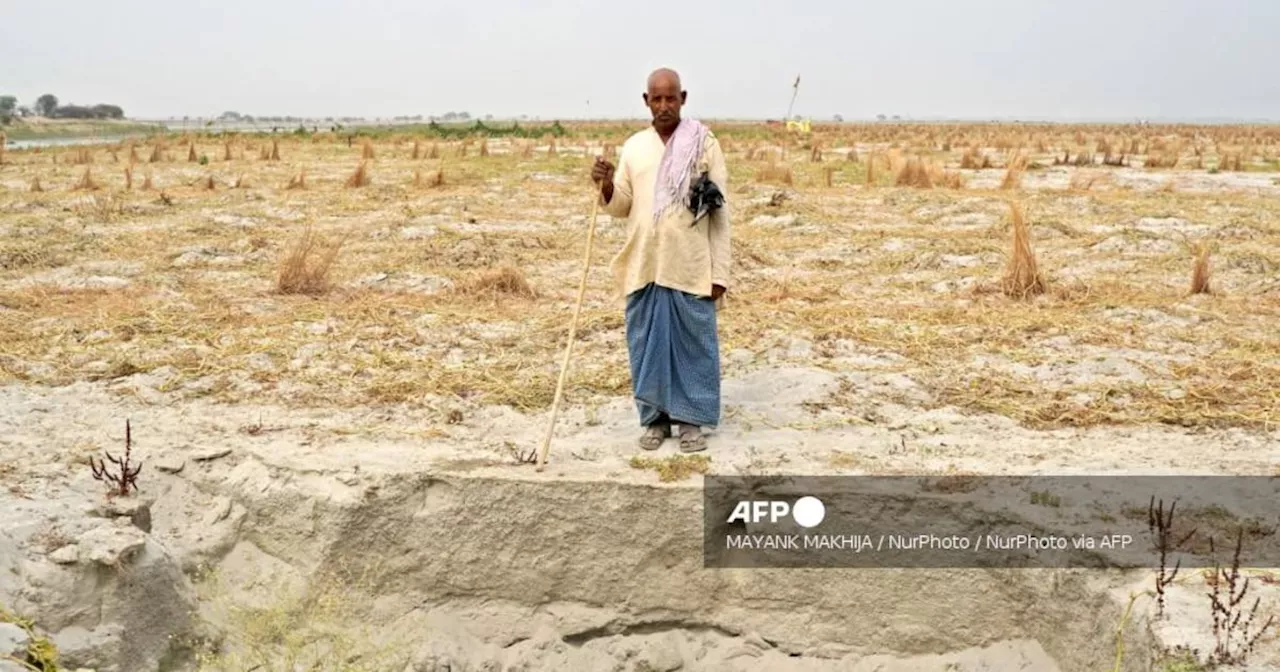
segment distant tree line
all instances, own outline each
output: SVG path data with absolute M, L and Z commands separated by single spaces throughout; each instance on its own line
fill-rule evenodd
M 108 104 L 99 104 L 91 106 L 75 105 L 60 105 L 57 97 L 52 94 L 44 94 L 37 99 L 32 107 L 18 106 L 16 97 L 11 95 L 0 95 L 0 124 L 10 124 L 14 117 L 27 117 L 36 115 L 52 118 L 83 119 L 124 119 L 124 112 L 120 106 Z
M 242 114 L 234 111 L 227 111 L 216 117 L 215 121 L 239 123 L 253 123 L 257 122 L 270 123 L 291 123 L 308 121 L 312 118 L 289 116 L 258 116 Z M 363 121 L 363 118 L 353 117 L 327 117 L 323 119 L 328 122 L 352 122 Z M 184 117 L 184 121 L 189 121 L 191 117 Z

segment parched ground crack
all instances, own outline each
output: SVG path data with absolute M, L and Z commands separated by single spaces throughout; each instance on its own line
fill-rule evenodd
M 742 633 L 735 632 L 713 624 L 677 619 L 665 619 L 636 623 L 622 623 L 614 620 L 602 626 L 564 635 L 562 641 L 578 648 L 595 639 L 614 636 L 645 635 L 657 634 L 670 631 L 697 632 L 711 632 L 728 637 L 739 637 Z

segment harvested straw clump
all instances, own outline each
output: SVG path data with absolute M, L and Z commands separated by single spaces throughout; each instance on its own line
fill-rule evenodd
M 288 252 L 282 261 L 277 280 L 277 291 L 283 294 L 319 295 L 325 293 L 331 288 L 330 273 L 342 247 L 341 239 L 325 251 L 309 223 L 300 238 Z
M 1195 255 L 1192 274 L 1190 290 L 1191 294 L 1208 294 L 1212 293 L 1210 285 L 1210 275 L 1209 252 L 1208 247 L 1204 245 L 1199 245 L 1194 248 Z
M 85 171 L 81 179 L 73 188 L 75 190 L 97 190 L 101 188 L 100 186 L 92 177 L 90 168 L 86 167 Z
M 371 180 L 368 174 L 367 163 L 362 161 L 361 163 L 353 173 L 346 181 L 345 186 L 349 188 L 358 188 L 366 186 L 370 184 Z
M 299 174 L 292 178 L 285 188 L 288 190 L 306 189 L 306 169 L 302 168 Z
M 908 160 L 898 171 L 895 177 L 895 186 L 902 186 L 929 189 L 934 186 L 928 170 L 919 157 L 913 157 Z
M 500 296 L 512 296 L 526 298 L 537 298 L 538 294 L 533 288 L 519 269 L 509 266 L 505 266 L 495 270 L 490 270 L 473 277 L 469 278 L 455 287 L 455 292 L 462 295 L 495 297 Z
M 1027 158 L 1019 152 L 1009 161 L 1005 175 L 1000 186 L 1000 190 L 1015 190 L 1021 187 L 1022 175 L 1026 168 L 1027 164 Z
M 371 141 L 367 137 L 362 144 L 362 160 L 373 160 L 375 157 L 374 149 Z
M 1029 228 L 1021 208 L 1017 203 L 1010 202 L 1012 238 L 1012 248 L 1006 272 L 1002 284 L 1002 290 L 1008 297 L 1023 298 L 1045 292 L 1045 282 L 1039 270 L 1036 258 L 1030 243 Z
M 961 189 L 965 185 L 961 177 L 958 173 L 945 170 L 935 163 L 927 162 L 920 158 L 914 157 L 905 162 L 897 171 L 894 182 L 896 186 L 900 186 L 927 189 L 940 188 Z
M 766 182 L 779 183 L 789 185 L 793 184 L 793 174 L 790 166 L 780 166 L 771 161 L 757 171 L 756 178 L 757 182 Z
M 443 168 L 433 171 L 429 171 L 424 175 L 420 169 L 415 170 L 413 185 L 416 187 L 436 187 L 444 185 Z
M 263 161 L 279 161 L 280 159 L 278 140 L 272 140 L 272 143 L 270 147 L 263 145 L 259 153 L 259 159 Z

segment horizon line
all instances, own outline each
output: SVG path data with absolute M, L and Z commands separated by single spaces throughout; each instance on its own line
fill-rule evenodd
M 402 115 L 380 116 L 328 115 L 273 115 L 249 115 L 254 121 L 226 120 L 215 117 L 145 115 L 126 117 L 125 121 L 139 122 L 198 123 L 212 122 L 215 126 L 264 124 L 268 118 L 288 119 L 292 122 L 321 122 L 344 121 L 349 124 L 363 123 L 398 124 L 409 125 L 435 122 L 452 125 L 497 122 L 579 123 L 584 122 L 629 122 L 650 123 L 650 119 L 640 116 L 608 116 L 496 115 L 470 116 L 465 119 L 445 119 L 443 115 Z M 1280 118 L 1213 116 L 1169 116 L 1151 117 L 1129 116 L 1063 117 L 1031 116 L 1002 116 L 980 117 L 971 116 L 869 117 L 806 117 L 794 114 L 792 120 L 820 124 L 885 123 L 1032 123 L 1059 124 L 1171 124 L 1280 124 Z M 784 117 L 722 115 L 689 115 L 710 122 L 785 122 Z

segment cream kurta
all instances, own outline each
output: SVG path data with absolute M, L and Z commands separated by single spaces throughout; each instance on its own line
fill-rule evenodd
M 655 224 L 653 213 L 655 181 L 666 148 L 656 130 L 651 127 L 632 136 L 623 144 L 614 178 L 614 192 L 610 202 L 601 206 L 611 217 L 628 220 L 628 235 L 626 243 L 613 260 L 611 265 L 617 289 L 623 298 L 651 283 L 699 296 L 710 296 L 713 283 L 729 288 L 730 268 L 730 223 L 727 182 L 728 176 L 724 154 L 714 135 L 708 132 L 702 156 L 690 177 L 690 183 L 705 171 L 725 196 L 724 206 L 705 217 L 695 226 L 690 225 L 694 216 L 684 204 L 685 196 Z

